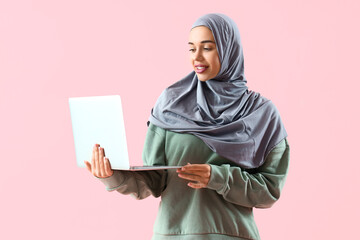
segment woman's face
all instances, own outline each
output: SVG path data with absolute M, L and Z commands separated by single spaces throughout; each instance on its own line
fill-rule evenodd
M 216 77 L 219 72 L 221 66 L 216 46 L 214 38 L 212 33 L 210 29 L 204 26 L 199 26 L 192 29 L 189 36 L 190 58 L 191 63 L 200 81 L 206 81 L 215 77 Z

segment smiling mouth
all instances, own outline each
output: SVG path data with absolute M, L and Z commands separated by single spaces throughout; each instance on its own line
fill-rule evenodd
M 204 65 L 195 65 L 195 72 L 198 73 L 203 73 L 208 67 Z

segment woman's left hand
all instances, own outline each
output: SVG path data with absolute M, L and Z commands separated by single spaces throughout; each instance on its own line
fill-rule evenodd
M 206 164 L 189 164 L 188 162 L 188 165 L 186 165 L 179 169 L 177 169 L 178 176 L 184 179 L 192 181 L 188 183 L 188 186 L 194 188 L 198 189 L 199 188 L 205 188 L 207 185 L 210 179 L 211 173 L 211 169 L 210 165 Z

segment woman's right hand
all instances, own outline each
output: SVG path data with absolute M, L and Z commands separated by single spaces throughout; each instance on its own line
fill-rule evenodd
M 109 177 L 113 175 L 113 171 L 111 168 L 110 163 L 108 158 L 105 158 L 105 155 L 104 148 L 100 148 L 100 144 L 96 144 L 93 148 L 92 158 L 91 163 L 87 161 L 84 161 L 88 170 L 95 176 L 100 178 L 104 178 Z

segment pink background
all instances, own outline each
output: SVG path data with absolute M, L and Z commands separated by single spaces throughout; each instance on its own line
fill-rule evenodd
M 360 6 L 358 1 L 225 1 L 104 1 L 32 1 L 0 0 L 0 144 L 1 148 L 0 193 L 0 239 L 131 239 L 150 239 L 159 199 L 150 198 L 140 201 L 115 193 L 108 193 L 102 184 L 85 170 L 76 166 L 74 145 L 67 97 L 122 94 L 130 156 L 134 163 L 140 163 L 148 116 L 158 96 L 164 88 L 183 77 L 192 70 L 188 60 L 187 38 L 192 23 L 201 15 L 211 12 L 222 12 L 233 18 L 238 24 L 244 47 L 246 77 L 250 88 L 273 100 L 280 112 L 288 132 L 291 149 L 291 163 L 289 175 L 280 200 L 272 208 L 264 210 L 256 209 L 255 214 L 262 239 L 353 239 L 358 232 L 360 189 L 358 144 L 359 128 L 359 74 L 358 70 L 360 50 L 359 17 Z

